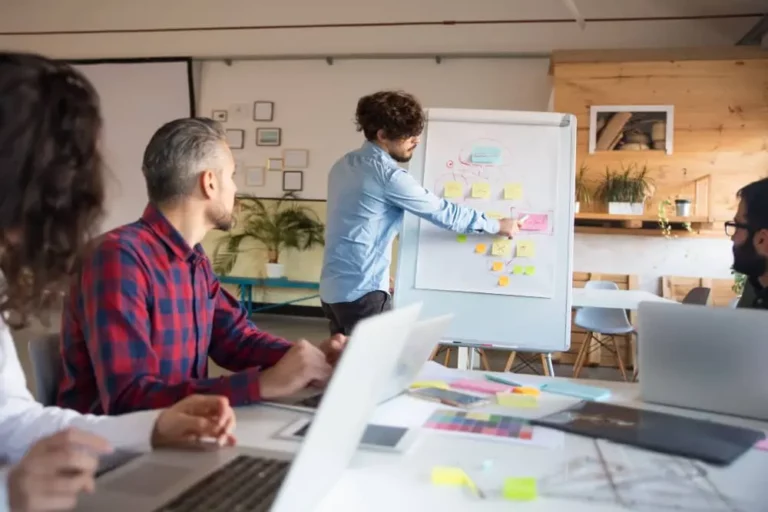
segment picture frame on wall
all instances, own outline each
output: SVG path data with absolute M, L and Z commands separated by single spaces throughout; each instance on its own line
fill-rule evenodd
M 212 113 L 212 118 L 214 121 L 221 122 L 227 122 L 228 118 L 228 111 L 226 110 L 213 110 Z
M 284 169 L 304 169 L 308 167 L 309 150 L 304 149 L 285 149 L 283 151 Z
M 231 150 L 232 149 L 244 149 L 245 130 L 239 129 L 227 129 L 226 132 L 227 142 Z
M 265 168 L 261 166 L 251 166 L 246 169 L 246 186 L 259 187 L 264 187 L 266 179 L 265 172 Z
M 283 192 L 299 192 L 303 190 L 303 171 L 283 171 Z
M 274 115 L 274 102 L 268 101 L 255 101 L 253 109 L 253 121 L 269 122 L 273 121 Z
M 284 167 L 284 162 L 282 158 L 267 158 L 267 169 L 270 171 L 282 171 Z
M 256 133 L 256 146 L 281 146 L 281 128 L 264 128 L 257 128 Z

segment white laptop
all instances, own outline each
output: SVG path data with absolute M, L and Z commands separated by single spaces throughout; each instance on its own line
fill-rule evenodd
M 449 314 L 438 317 L 419 321 L 414 325 L 403 350 L 399 357 L 397 364 L 378 398 L 377 403 L 380 404 L 397 396 L 410 386 L 429 357 L 432 351 L 442 338 L 453 316 Z M 323 398 L 323 392 L 316 389 L 307 389 L 298 394 L 269 402 L 270 405 L 306 412 L 314 412 Z
M 421 309 L 420 303 L 365 319 L 356 326 L 304 441 L 295 457 L 291 454 L 251 448 L 237 447 L 206 451 L 158 451 L 140 456 L 98 478 L 96 493 L 82 496 L 77 510 L 89 511 L 130 512 L 170 511 L 179 512 L 230 512 L 238 510 L 284 512 L 311 512 L 339 479 L 357 448 L 369 418 L 376 404 L 370 397 L 381 393 L 396 364 Z
M 638 343 L 639 385 L 642 399 L 648 402 L 725 414 L 768 420 L 768 373 L 764 370 L 768 357 L 768 312 L 761 310 L 738 309 L 650 302 L 642 302 L 638 310 Z

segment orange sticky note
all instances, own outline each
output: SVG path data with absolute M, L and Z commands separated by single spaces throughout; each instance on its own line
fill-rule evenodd
M 498 281 L 498 285 L 502 287 L 505 287 L 509 285 L 509 277 L 507 276 L 500 276 Z
M 527 395 L 537 396 L 540 394 L 540 390 L 536 388 L 530 387 L 521 386 L 519 387 L 514 387 L 512 390 L 513 393 Z
M 523 192 L 522 185 L 517 183 L 512 183 L 514 184 L 509 184 L 505 185 L 504 190 L 504 200 L 518 200 L 522 198 Z
M 444 186 L 444 191 L 443 198 L 458 198 L 463 196 L 463 188 L 460 182 L 447 182 Z
M 487 248 L 485 244 L 477 244 L 475 248 L 475 252 L 479 254 L 483 254 L 487 252 Z
M 490 183 L 474 183 L 472 186 L 471 197 L 474 198 L 486 199 L 490 197 L 491 193 Z
M 531 258 L 535 256 L 535 245 L 533 241 L 529 240 L 522 240 L 517 242 L 517 257 Z
M 504 269 L 504 265 L 503 262 L 498 261 L 494 261 L 492 265 L 492 270 L 495 271 L 501 271 Z

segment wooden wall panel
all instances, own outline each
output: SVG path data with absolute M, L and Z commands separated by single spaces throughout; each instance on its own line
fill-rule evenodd
M 710 298 L 710 305 L 717 307 L 728 307 L 730 303 L 737 295 L 732 289 L 733 283 L 733 279 L 717 279 L 686 277 L 666 276 L 662 276 L 662 296 L 680 302 L 682 302 L 685 297 L 690 290 L 696 287 L 707 287 L 711 289 Z
M 605 173 L 606 166 L 617 169 L 630 164 L 648 165 L 658 192 L 646 211 L 655 212 L 659 201 L 679 195 L 693 197 L 693 180 L 708 175 L 713 177 L 712 211 L 707 213 L 718 221 L 731 219 L 736 206 L 735 192 L 745 184 L 768 175 L 768 57 L 741 60 L 604 62 L 553 61 L 554 110 L 576 114 L 578 125 L 577 153 L 578 165 L 585 164 L 590 168 L 586 179 L 594 188 Z M 672 155 L 656 152 L 617 151 L 588 154 L 589 108 L 593 105 L 639 105 L 643 104 L 675 105 L 674 150 Z M 604 205 L 595 204 L 591 211 L 604 211 Z

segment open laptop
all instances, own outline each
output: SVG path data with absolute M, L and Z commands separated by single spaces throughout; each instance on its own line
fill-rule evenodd
M 380 394 L 395 366 L 421 309 L 420 303 L 365 319 L 356 326 L 304 441 L 295 457 L 288 453 L 240 447 L 206 451 L 157 451 L 138 457 L 97 479 L 97 489 L 94 494 L 82 496 L 76 510 L 88 511 L 133 512 L 203 512 L 262 511 L 283 512 L 312 511 L 341 476 L 358 446 L 369 417 L 376 405 L 369 397 Z
M 397 363 L 386 384 L 378 396 L 377 403 L 380 404 L 397 396 L 410 386 L 429 357 L 435 346 L 439 343 L 454 315 L 450 314 L 420 321 L 415 324 L 407 340 L 405 348 L 400 355 Z M 316 389 L 307 389 L 295 395 L 271 401 L 269 405 L 307 412 L 312 412 L 317 409 L 323 397 L 323 391 Z
M 765 311 L 649 302 L 642 302 L 638 310 L 638 341 L 639 385 L 642 399 L 648 402 L 725 414 L 768 420 L 768 375 L 765 371 L 765 364 L 768 359 L 768 315 Z

